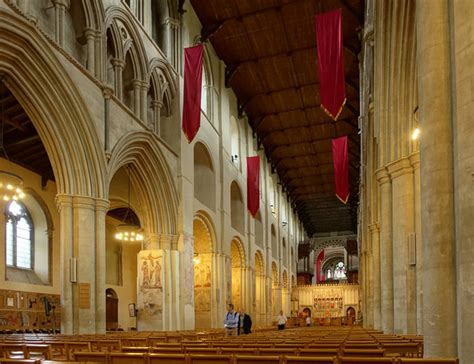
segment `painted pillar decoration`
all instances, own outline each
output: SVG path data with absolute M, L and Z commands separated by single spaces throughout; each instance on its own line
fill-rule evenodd
M 345 204 L 347 203 L 349 196 L 349 187 L 348 164 L 348 140 L 347 136 L 343 136 L 332 140 L 332 148 L 334 168 L 335 180 L 335 186 L 336 196 L 339 200 Z
M 337 120 L 343 108 L 346 101 L 345 89 L 344 66 L 344 53 L 342 33 L 342 17 L 341 8 L 337 10 L 321 14 L 316 16 L 316 31 L 319 73 L 320 83 L 320 93 L 321 107 L 333 120 Z
M 139 330 L 144 330 L 151 329 L 156 330 L 162 328 L 163 292 L 163 255 L 162 250 L 141 250 L 138 254 L 137 270 L 138 274 L 138 286 L 137 305 L 139 325 Z
M 203 62 L 203 45 L 200 44 L 193 47 L 185 48 L 184 90 L 183 112 L 182 127 L 183 131 L 186 136 L 189 143 L 191 143 L 198 131 L 200 127 L 201 101 L 202 68 Z

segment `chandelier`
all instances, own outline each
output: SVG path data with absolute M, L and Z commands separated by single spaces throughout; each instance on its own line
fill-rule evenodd
M 26 196 L 21 188 L 23 182 L 22 178 L 12 173 L 6 171 L 0 170 L 0 197 L 5 201 L 15 200 L 16 201 Z
M 133 221 L 132 223 L 127 220 L 131 211 L 130 204 L 130 173 L 127 167 L 128 183 L 128 203 L 127 207 L 122 223 L 116 227 L 115 237 L 117 240 L 133 242 L 139 242 L 143 240 L 143 236 L 141 227 Z
M 7 202 L 11 200 L 15 200 L 16 201 L 24 197 L 25 195 L 21 187 L 23 184 L 23 179 L 19 176 L 11 172 L 3 170 L 0 170 L 0 197 L 3 201 Z M 4 108 L 4 104 L 2 101 L 0 112 L 0 151 L 2 151 L 5 159 L 9 162 L 11 162 L 7 154 L 4 143 L 4 129 L 5 121 Z M 1 90 L 5 89 L 4 84 L 4 76 L 0 76 Z

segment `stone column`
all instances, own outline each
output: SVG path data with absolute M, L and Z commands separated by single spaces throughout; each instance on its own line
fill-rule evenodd
M 55 11 L 55 39 L 58 44 L 62 47 L 64 47 L 64 30 L 65 20 L 64 22 L 66 12 L 69 8 L 70 4 L 69 0 L 53 0 L 53 3 Z
M 450 17 L 449 0 L 420 0 L 416 3 L 417 25 L 417 42 L 419 113 L 420 127 L 423 133 L 420 140 L 420 160 L 423 255 L 423 317 L 424 351 L 426 357 L 457 357 L 456 292 L 456 258 L 454 227 L 452 118 L 451 101 L 450 32 Z
M 183 329 L 188 330 L 194 329 L 195 325 L 194 289 L 194 236 L 189 233 L 183 232 L 180 236 L 178 244 L 178 249 L 182 252 L 181 257 L 182 276 L 180 278 L 181 293 L 183 304 Z
M 422 230 L 421 218 L 420 193 L 421 195 L 420 184 L 420 155 L 418 151 L 413 153 L 409 157 L 414 173 L 414 197 L 415 235 L 414 239 L 415 249 L 415 261 L 416 293 L 416 332 L 419 336 L 423 334 L 423 328 L 422 324 L 423 320 L 423 288 L 422 284 L 423 274 L 423 260 L 422 239 L 421 228 Z
M 132 81 L 133 95 L 133 99 L 132 103 L 133 111 L 136 117 L 140 118 L 141 93 L 142 83 L 140 80 L 134 80 Z
M 244 307 L 243 307 L 251 317 L 255 317 L 255 313 L 253 310 L 253 301 L 254 303 L 253 290 L 254 282 L 252 282 L 253 276 L 253 270 L 249 267 L 243 267 L 243 276 L 244 278 L 242 286 L 243 297 L 242 300 Z
M 59 214 L 59 222 L 60 260 L 60 271 L 61 303 L 61 333 L 66 334 L 72 334 L 74 331 L 74 303 L 77 299 L 74 294 L 73 287 L 71 280 L 71 270 L 74 270 L 70 259 L 74 258 L 73 239 L 73 227 L 72 200 L 71 195 L 61 194 L 56 195 L 56 202 Z
M 392 232 L 392 187 L 389 175 L 386 169 L 383 168 L 376 171 L 377 179 L 380 185 L 381 200 L 380 207 L 381 218 L 380 223 L 380 241 L 381 287 L 381 316 L 382 330 L 386 333 L 393 333 L 394 326 L 393 285 L 393 255 Z
M 150 129 L 154 131 L 157 135 L 161 136 L 161 127 L 160 123 L 161 115 L 161 109 L 163 105 L 162 101 L 154 100 L 152 102 L 153 116 L 153 120 L 150 120 L 148 124 Z
M 118 59 L 112 59 L 111 63 L 112 63 L 114 70 L 114 87 L 115 95 L 118 99 L 123 100 L 122 89 L 122 73 L 125 66 L 125 64 L 122 60 Z
M 142 83 L 141 81 L 140 92 L 140 118 L 146 126 L 147 122 L 147 105 L 148 87 L 148 83 L 143 81 Z
M 74 304 L 78 306 L 77 328 L 73 331 L 78 334 L 95 333 L 96 322 L 98 318 L 96 315 L 96 288 L 97 284 L 96 279 L 96 232 L 99 227 L 96 226 L 95 201 L 93 198 L 82 196 L 72 196 L 73 205 L 74 239 L 74 251 L 77 258 L 77 272 L 78 284 L 73 288 L 77 289 L 78 299 Z M 105 326 L 105 322 L 97 324 L 100 326 Z M 105 302 L 105 290 L 102 294 Z M 104 224 L 102 228 L 105 229 L 105 216 L 104 219 Z M 105 246 L 105 234 L 103 243 Z
M 271 312 L 270 319 L 271 320 L 273 320 L 273 317 L 277 315 L 279 311 L 283 309 L 282 304 L 282 287 L 279 283 L 277 285 L 273 287 L 273 293 L 275 301 L 274 303 L 273 301 L 273 306 L 275 307 L 275 311 Z
M 366 259 L 365 263 L 366 267 L 365 270 L 366 274 L 365 278 L 367 295 L 365 304 L 366 308 L 366 317 L 365 315 L 364 320 L 366 327 L 373 328 L 374 326 L 374 291 L 373 287 L 374 283 L 373 258 L 373 249 L 372 234 L 369 228 L 368 242 L 370 240 L 370 244 L 366 253 Z
M 393 290 L 394 312 L 394 332 L 398 334 L 406 334 L 408 331 L 408 317 L 415 309 L 412 301 L 410 307 L 407 301 L 415 295 L 414 291 L 415 287 L 412 275 L 408 275 L 408 251 L 409 235 L 414 232 L 414 215 L 413 192 L 413 170 L 408 158 L 403 158 L 387 165 L 387 169 L 390 175 L 392 183 L 392 215 L 393 233 L 392 237 L 393 245 Z
M 95 37 L 96 31 L 93 29 L 89 28 L 84 31 L 84 35 L 86 39 L 87 51 L 87 69 L 94 77 L 95 75 Z
M 474 56 L 474 39 L 472 23 L 474 16 L 474 3 L 470 1 L 453 1 L 449 3 L 452 8 L 452 37 L 454 45 L 452 56 L 455 60 L 454 68 L 456 81 L 455 95 L 456 99 L 455 105 L 456 111 L 452 114 L 456 115 L 454 136 L 455 166 L 455 207 L 457 267 L 457 289 L 458 355 L 461 363 L 474 363 L 474 332 L 472 324 L 474 320 L 474 313 L 472 309 L 472 304 L 474 300 L 474 277 L 472 273 L 474 252 L 474 226 L 473 222 L 474 210 L 474 195 L 472 191 L 474 179 L 474 146 L 472 142 L 474 134 L 472 119 L 474 112 L 474 75 L 470 61 Z
M 100 200 L 98 199 L 94 201 L 96 205 L 95 207 L 96 219 L 95 223 L 96 227 L 95 250 L 95 259 L 96 263 L 95 269 L 96 275 L 95 273 L 96 288 L 95 292 L 96 300 L 95 310 L 96 314 L 96 333 L 105 333 L 106 329 L 106 293 L 105 295 L 106 287 L 106 237 L 106 216 L 109 206 L 109 200 Z
M 113 95 L 113 90 L 110 88 L 106 86 L 102 91 L 104 99 L 104 150 L 108 159 L 109 158 L 111 154 L 109 142 L 110 122 L 110 100 L 112 93 Z

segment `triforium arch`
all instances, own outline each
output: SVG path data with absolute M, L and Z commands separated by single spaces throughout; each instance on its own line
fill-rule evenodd
M 58 194 L 76 195 L 105 198 L 105 155 L 100 147 L 101 144 L 97 136 L 86 105 L 77 89 L 51 49 L 50 45 L 44 37 L 37 32 L 32 23 L 9 12 L 0 7 L 0 74 L 4 76 L 4 82 L 25 110 L 36 129 L 47 152 L 54 173 Z
M 261 325 L 266 323 L 266 292 L 265 285 L 266 281 L 265 268 L 265 263 L 263 255 L 261 250 L 257 250 L 255 253 L 255 290 L 254 299 L 256 322 L 257 324 Z
M 147 86 L 148 65 L 147 56 L 139 33 L 135 25 L 131 20 L 126 10 L 118 6 L 110 6 L 106 11 L 106 16 L 104 24 L 105 29 L 102 40 L 104 45 L 102 53 L 104 61 L 103 64 L 104 78 L 103 80 L 113 85 L 115 96 L 134 112 L 137 117 L 146 120 L 146 108 L 145 106 Z M 113 55 L 108 55 L 113 49 Z
M 137 199 L 141 208 L 139 212 L 143 220 L 143 226 L 150 243 L 157 244 L 160 239 L 160 235 L 177 235 L 178 197 L 173 176 L 157 141 L 150 132 L 129 132 L 118 140 L 112 151 L 108 167 L 108 175 L 110 179 L 121 166 L 129 165 L 131 180 L 136 189 Z M 165 246 L 161 244 L 162 249 L 176 248 L 173 246 Z
M 234 237 L 231 242 L 231 256 L 232 278 L 232 302 L 236 308 L 243 308 L 244 302 L 244 285 L 243 285 L 245 277 L 245 269 L 244 271 L 246 258 L 244 246 L 242 242 L 239 237 Z
M 216 300 L 214 294 L 217 283 L 214 259 L 216 251 L 216 243 L 215 230 L 212 222 L 209 216 L 203 211 L 198 211 L 194 217 L 193 224 L 194 246 L 194 297 L 195 319 L 195 328 L 200 329 L 212 327 L 215 323 L 218 308 L 215 304 Z
M 71 40 L 65 39 L 64 45 L 80 43 L 80 50 L 68 49 L 75 59 L 90 71 L 91 74 L 100 78 L 100 62 L 95 61 L 101 59 L 100 37 L 104 30 L 104 24 L 105 14 L 102 1 L 94 0 L 78 0 L 76 1 L 71 1 L 67 15 L 74 30 L 73 34 L 65 33 L 63 37 L 71 37 Z
M 170 117 L 176 108 L 177 92 L 178 92 L 177 75 L 175 71 L 167 61 L 159 58 L 153 58 L 150 62 L 148 68 L 148 72 L 146 79 L 148 83 L 147 102 L 147 107 L 148 113 L 147 120 L 149 127 L 160 135 L 161 135 L 162 125 L 161 126 L 162 117 Z

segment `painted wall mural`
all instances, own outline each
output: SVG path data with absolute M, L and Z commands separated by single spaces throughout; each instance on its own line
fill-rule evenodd
M 162 268 L 163 260 L 162 250 L 141 250 L 138 255 L 138 262 L 137 266 L 138 276 L 138 282 L 137 309 L 143 310 L 148 314 L 154 314 L 161 310 L 163 298 L 162 293 L 162 286 L 163 272 Z

